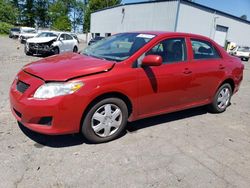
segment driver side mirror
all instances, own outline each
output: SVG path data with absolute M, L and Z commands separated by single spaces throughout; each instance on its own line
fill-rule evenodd
M 163 61 L 161 56 L 157 55 L 148 55 L 144 57 L 142 61 L 142 66 L 159 66 L 161 65 Z

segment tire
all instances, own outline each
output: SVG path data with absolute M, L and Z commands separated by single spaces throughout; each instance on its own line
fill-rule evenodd
M 78 51 L 78 50 L 77 46 L 74 46 L 73 51 L 75 53 L 79 52 Z
M 60 54 L 60 51 L 58 47 L 55 47 L 53 50 L 53 54 L 56 55 L 56 54 Z
M 32 53 L 29 51 L 28 52 L 26 45 L 24 48 L 25 55 L 26 54 L 28 56 L 30 56 L 34 54 Z
M 241 61 L 248 61 L 250 59 L 248 58 L 245 57 L 241 58 Z
M 20 37 L 20 42 L 21 44 L 25 44 L 25 41 L 23 37 Z
M 81 131 L 84 137 L 91 143 L 101 143 L 110 141 L 115 139 L 121 135 L 121 134 L 124 130 L 127 123 L 128 115 L 128 110 L 127 106 L 124 101 L 118 98 L 106 98 L 94 104 L 89 110 L 84 118 L 81 129 Z
M 213 102 L 207 107 L 209 107 L 209 111 L 213 113 L 221 113 L 225 111 L 226 109 L 230 104 L 230 102 L 232 94 L 232 88 L 230 84 L 226 83 L 221 86 L 220 87 L 217 91 L 213 99 Z

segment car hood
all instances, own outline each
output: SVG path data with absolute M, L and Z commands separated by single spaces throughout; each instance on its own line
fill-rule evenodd
M 28 73 L 38 77 L 46 81 L 66 81 L 70 79 L 78 77 L 97 73 L 104 72 L 111 70 L 115 63 L 114 62 L 98 59 L 92 57 L 74 53 L 65 53 L 63 54 L 49 57 L 29 64 L 23 67 L 23 70 Z
M 58 37 L 33 37 L 35 38 L 31 38 L 26 41 L 29 43 L 43 43 L 50 42 L 50 41 L 55 39 Z
M 37 35 L 36 33 L 23 33 L 21 34 L 20 35 L 20 36 L 27 37 L 33 37 Z

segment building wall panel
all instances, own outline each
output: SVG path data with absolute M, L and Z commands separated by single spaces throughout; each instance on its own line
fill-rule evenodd
M 217 25 L 223 26 L 228 28 L 227 35 L 226 39 L 231 42 L 234 42 L 239 45 L 243 45 L 250 46 L 250 32 L 250 24 L 242 22 L 216 12 L 213 12 L 202 9 L 185 4 L 181 3 L 180 8 L 178 23 L 177 27 L 177 31 L 181 32 L 185 32 L 199 34 L 215 39 L 216 24 Z
M 97 12 L 91 14 L 91 33 L 101 33 L 102 35 L 105 33 L 115 33 L 122 32 L 146 30 L 155 31 L 173 31 L 174 29 L 176 15 L 177 5 L 177 1 L 170 1 L 164 2 L 141 4 L 137 4 L 127 5 L 117 7 L 110 9 L 104 10 Z

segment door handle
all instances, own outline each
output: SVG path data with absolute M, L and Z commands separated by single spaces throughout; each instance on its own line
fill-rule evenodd
M 183 72 L 185 74 L 191 74 L 192 72 L 190 69 L 186 68 L 185 68 Z
M 225 70 L 225 66 L 222 64 L 220 64 L 219 67 L 219 69 L 223 70 L 224 68 Z

